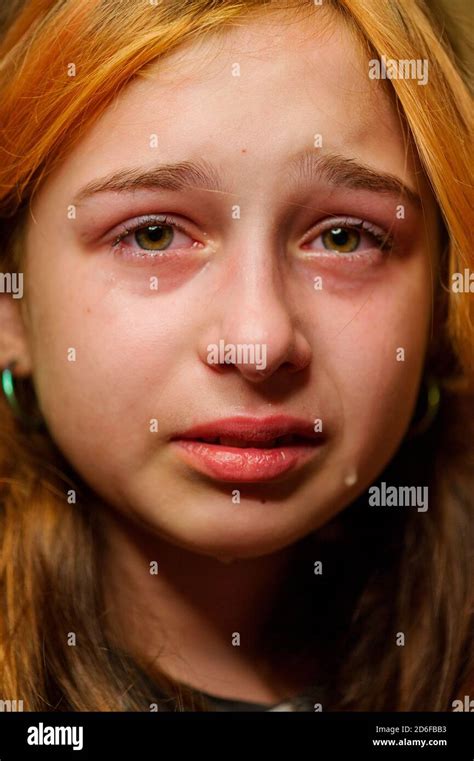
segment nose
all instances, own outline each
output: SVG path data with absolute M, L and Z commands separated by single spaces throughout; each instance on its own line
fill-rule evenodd
M 236 255 L 231 264 L 221 274 L 220 282 L 208 306 L 207 329 L 202 332 L 199 347 L 199 354 L 202 361 L 217 372 L 223 372 L 230 364 L 247 380 L 256 383 L 263 382 L 279 370 L 294 373 L 307 367 L 311 360 L 311 347 L 303 332 L 297 316 L 297 310 L 285 285 L 287 278 L 274 254 L 267 250 L 258 251 L 254 248 L 250 255 Z

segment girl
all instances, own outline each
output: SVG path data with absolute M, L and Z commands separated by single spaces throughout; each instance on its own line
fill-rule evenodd
M 470 101 L 455 34 L 448 40 L 446 17 L 419 0 L 337 0 L 266 3 L 262 0 L 132 0 L 42 0 L 8 4 L 0 50 L 0 194 L 2 271 L 0 363 L 2 370 L 0 461 L 1 509 L 1 698 L 22 700 L 31 711 L 256 710 L 452 710 L 454 701 L 472 693 L 473 343 L 469 123 Z

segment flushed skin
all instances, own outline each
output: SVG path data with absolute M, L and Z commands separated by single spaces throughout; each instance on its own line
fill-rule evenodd
M 28 339 L 39 400 L 54 437 L 78 471 L 109 503 L 170 541 L 212 556 L 255 557 L 281 549 L 322 524 L 368 485 L 392 455 L 409 425 L 426 349 L 430 312 L 430 259 L 436 252 L 435 206 L 425 187 L 423 197 L 430 225 L 422 224 L 418 210 L 397 195 L 335 187 L 323 179 L 289 184 L 287 165 L 295 153 L 311 147 L 316 124 L 324 140 L 323 154 L 336 153 L 398 177 L 416 192 L 415 166 L 405 170 L 405 145 L 396 113 L 380 87 L 368 80 L 365 64 L 348 32 L 340 27 L 325 35 L 296 22 L 270 38 L 266 21 L 233 31 L 204 47 L 189 46 L 128 87 L 43 187 L 28 225 Z M 231 414 L 263 417 L 279 412 L 322 421 L 327 438 L 321 458 L 291 480 L 291 491 L 283 503 L 278 499 L 280 484 L 268 483 L 259 495 L 242 493 L 238 511 L 232 508 L 229 495 L 208 478 L 197 478 L 168 443 L 178 430 Z M 196 159 L 205 157 L 221 174 L 229 191 L 105 193 L 77 205 L 77 219 L 69 220 L 65 208 L 84 185 L 117 169 Z M 118 225 L 152 213 L 173 215 L 187 226 L 187 233 L 178 233 L 166 263 L 132 262 L 107 252 Z M 313 225 L 340 215 L 364 219 L 394 235 L 396 254 L 384 257 L 368 234 L 363 233 L 357 261 L 307 255 L 322 248 L 320 235 L 307 239 Z M 216 366 L 207 364 L 207 346 L 224 338 L 227 343 L 267 343 L 267 370 L 260 374 L 251 366 Z M 358 479 L 349 490 L 344 479 L 355 471 Z M 240 61 L 241 77 L 232 77 L 232 63 Z M 405 203 L 405 219 L 396 219 L 398 204 Z M 159 277 L 158 291 L 149 290 L 149 278 Z M 159 149 L 150 148 L 150 135 L 159 135 Z M 314 277 L 323 276 L 323 290 L 314 290 Z M 127 237 L 128 249 L 140 250 L 132 235 Z M 68 347 L 76 350 L 76 362 L 67 361 Z M 150 434 L 151 419 L 158 419 L 159 431 Z M 240 219 L 232 218 L 234 205 L 240 205 Z M 396 360 L 399 347 L 404 350 L 404 361 Z M 327 60 L 339 62 L 328 71 Z
M 172 675 L 181 685 L 166 685 L 181 711 L 184 683 L 219 695 L 268 703 L 294 694 L 330 674 L 324 708 L 367 710 L 447 709 L 454 694 L 465 695 L 471 648 L 470 483 L 472 448 L 460 391 L 449 392 L 449 371 L 457 369 L 472 388 L 472 331 L 466 294 L 450 294 L 441 284 L 473 256 L 468 240 L 467 92 L 444 45 L 445 35 L 432 26 L 423 1 L 345 0 L 318 8 L 303 2 L 285 15 L 259 0 L 116 5 L 44 1 L 26 9 L 0 50 L 0 119 L 6 150 L 0 145 L 0 212 L 4 218 L 40 184 L 25 215 L 0 228 L 2 238 L 16 224 L 25 235 L 3 246 L 5 268 L 25 270 L 26 297 L 20 305 L 1 297 L 0 359 L 3 366 L 16 359 L 15 376 L 32 378 L 50 433 L 66 463 L 51 451 L 49 438 L 23 438 L 8 408 L 0 409 L 0 578 L 5 590 L 5 614 L 0 617 L 3 692 L 23 696 L 29 708 L 148 710 L 150 701 L 137 676 L 108 661 L 118 643 L 157 683 Z M 429 484 L 429 510 L 381 510 L 354 499 L 373 481 L 393 481 L 383 469 L 394 453 L 402 483 Z M 405 441 L 422 373 L 434 354 L 442 360 L 443 404 L 433 437 Z M 381 82 L 368 78 L 367 41 L 378 54 L 431 60 L 426 87 L 408 80 Z M 281 416 L 314 428 L 314 445 L 284 469 L 272 467 L 296 455 L 296 441 L 282 440 L 262 448 Z M 262 363 L 215 364 L 208 350 L 221 345 L 259 347 Z M 135 185 L 133 193 L 84 194 L 116 170 Z M 165 162 L 167 190 L 139 190 L 138 174 Z M 189 444 L 214 450 L 187 460 L 181 444 L 204 425 L 217 441 Z M 158 260 L 138 247 L 161 229 L 173 242 Z M 194 161 L 194 184 L 173 193 L 170 186 L 191 170 Z M 335 253 L 333 244 L 344 244 L 347 224 L 357 251 Z M 414 151 L 415 144 L 436 196 L 436 205 Z M 81 647 L 71 648 L 61 634 L 75 631 Z M 448 226 L 440 245 L 438 204 Z M 75 77 L 68 81 L 63 61 L 77 63 Z M 278 632 L 284 656 L 269 649 Z M 438 301 L 451 305 L 438 322 Z M 405 632 L 405 647 L 399 647 L 394 634 Z M 358 26 L 362 45 L 347 31 Z M 176 40 L 187 44 L 169 53 Z M 78 502 L 68 501 L 74 485 Z

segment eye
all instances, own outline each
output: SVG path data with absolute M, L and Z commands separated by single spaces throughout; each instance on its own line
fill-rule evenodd
M 328 250 L 335 250 L 344 253 L 349 253 L 354 251 L 358 246 L 360 242 L 360 236 L 359 232 L 353 229 L 340 227 L 334 227 L 322 233 L 322 240 L 324 247 Z
M 132 223 L 128 223 L 120 228 L 113 241 L 112 248 L 117 250 L 120 256 L 128 258 L 150 258 L 169 255 L 173 252 L 200 246 L 188 233 L 185 226 L 169 216 L 143 217 Z
M 152 251 L 157 250 L 163 250 L 167 248 L 173 240 L 174 236 L 174 231 L 171 225 L 150 225 L 144 228 L 140 228 L 135 231 L 134 236 L 135 240 L 141 248 Z
M 365 258 L 377 256 L 393 248 L 393 240 L 389 233 L 367 221 L 347 217 L 327 220 L 317 225 L 306 237 L 306 242 L 304 246 L 312 255 L 323 257 L 338 257 L 349 261 L 356 258 Z

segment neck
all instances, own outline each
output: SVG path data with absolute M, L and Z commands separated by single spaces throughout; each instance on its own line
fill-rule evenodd
M 144 662 L 152 663 L 158 671 L 201 690 L 224 696 L 265 702 L 286 697 L 289 685 L 278 682 L 273 671 L 265 661 L 267 624 L 276 607 L 285 580 L 291 572 L 297 545 L 262 557 L 229 561 L 195 553 L 170 543 L 158 536 L 144 530 L 109 510 L 102 510 L 101 515 L 101 532 L 103 543 L 101 576 L 106 607 L 106 622 L 115 642 Z

